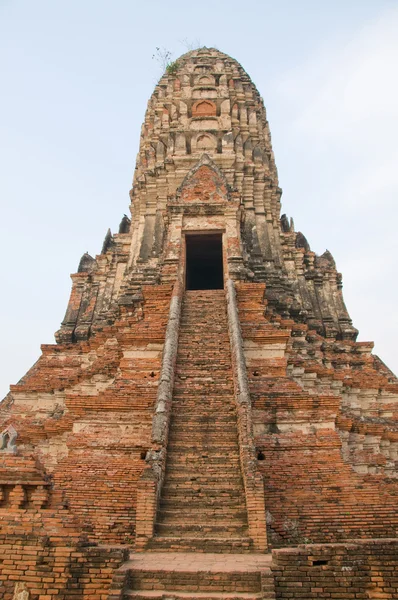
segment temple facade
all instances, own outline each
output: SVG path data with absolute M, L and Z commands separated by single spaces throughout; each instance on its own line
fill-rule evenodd
M 342 296 L 342 277 L 329 250 L 319 257 L 281 209 L 281 195 L 264 104 L 257 90 L 239 63 L 219 50 L 204 48 L 187 53 L 169 66 L 148 102 L 130 197 L 130 217 L 123 215 L 118 233 L 107 232 L 100 255 L 84 254 L 72 279 L 71 297 L 54 345 L 43 345 L 41 357 L 0 403 L 0 596 L 6 600 L 95 599 L 250 600 L 296 598 L 396 598 L 398 593 L 398 379 L 372 351 L 373 343 L 359 342 Z

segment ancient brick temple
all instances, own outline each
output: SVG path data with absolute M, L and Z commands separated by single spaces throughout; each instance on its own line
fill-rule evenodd
M 160 80 L 148 104 L 131 195 L 131 219 L 124 215 L 117 234 L 107 233 L 101 253 L 94 258 L 85 253 L 73 278 L 71 298 L 55 344 L 42 346 L 42 356 L 0 404 L 0 596 L 6 600 L 94 599 L 109 600 L 257 600 L 269 598 L 396 598 L 398 593 L 398 480 L 398 380 L 372 351 L 372 343 L 356 341 L 357 334 L 343 301 L 341 276 L 329 251 L 317 257 L 304 236 L 280 210 L 280 191 L 265 110 L 258 92 L 239 63 L 217 50 L 202 48 L 180 57 Z

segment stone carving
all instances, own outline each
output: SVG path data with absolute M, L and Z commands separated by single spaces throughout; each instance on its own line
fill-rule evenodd
M 306 238 L 301 232 L 297 232 L 295 243 L 296 248 L 302 248 L 306 251 L 310 251 L 310 246 Z
M 16 440 L 18 435 L 16 430 L 11 424 L 0 434 L 0 451 L 12 453 L 16 453 L 17 451 L 16 444 Z
M 181 191 L 181 200 L 185 202 L 225 202 L 227 199 L 227 190 L 223 181 L 213 169 L 207 165 L 203 165 L 185 181 Z
M 124 215 L 120 223 L 119 228 L 119 234 L 124 234 L 129 233 L 131 222 L 131 220 L 126 216 L 128 215 Z
M 92 257 L 86 252 L 82 257 L 79 263 L 78 269 L 78 273 L 90 272 L 94 270 L 96 268 L 97 264 L 94 258 Z
M 113 242 L 113 237 L 110 229 L 109 228 L 104 239 L 101 254 L 105 254 L 110 248 Z

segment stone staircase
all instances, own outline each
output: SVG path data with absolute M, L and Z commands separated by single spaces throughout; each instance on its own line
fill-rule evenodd
M 233 379 L 224 290 L 186 291 L 183 302 L 165 475 L 154 537 L 149 545 L 148 551 L 132 554 L 129 561 L 116 572 L 108 600 L 256 600 L 275 599 L 274 582 L 270 567 L 271 554 L 254 554 L 252 541 L 248 535 L 247 511 L 240 462 Z
M 119 599 L 128 600 L 275 600 L 273 577 L 271 573 L 271 555 L 220 554 L 169 552 L 134 553 L 129 561 L 117 572 L 123 587 L 122 593 L 110 594 L 109 600 Z
M 247 531 L 247 516 L 243 483 L 240 466 L 237 428 L 225 297 L 223 289 L 201 291 L 187 291 L 183 302 L 167 456 L 166 470 L 156 528 L 156 534 L 152 544 L 153 549 L 165 549 L 186 551 L 199 550 L 207 552 L 248 552 L 252 546 Z

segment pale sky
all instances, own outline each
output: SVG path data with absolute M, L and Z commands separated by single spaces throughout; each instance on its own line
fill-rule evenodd
M 266 104 L 282 193 L 283 212 L 294 218 L 296 228 L 305 234 L 313 250 L 321 254 L 326 248 L 332 253 L 343 276 L 345 302 L 363 341 L 375 340 L 375 352 L 397 373 L 398 358 L 394 348 L 398 325 L 396 298 L 398 291 L 396 260 L 397 252 L 398 146 L 398 2 L 383 0 L 251 0 L 201 0 L 196 2 L 115 0 L 0 0 L 0 61 L 1 83 L 0 106 L 0 235 L 3 259 L 0 304 L 3 331 L 0 340 L 0 399 L 7 393 L 9 383 L 16 383 L 40 356 L 40 343 L 51 343 L 64 315 L 70 293 L 70 274 L 76 271 L 82 253 L 99 254 L 108 226 L 114 232 L 127 209 L 140 129 L 148 100 L 161 73 L 153 54 L 158 46 L 172 51 L 174 59 L 192 46 L 213 46 L 237 59 L 252 78 Z

